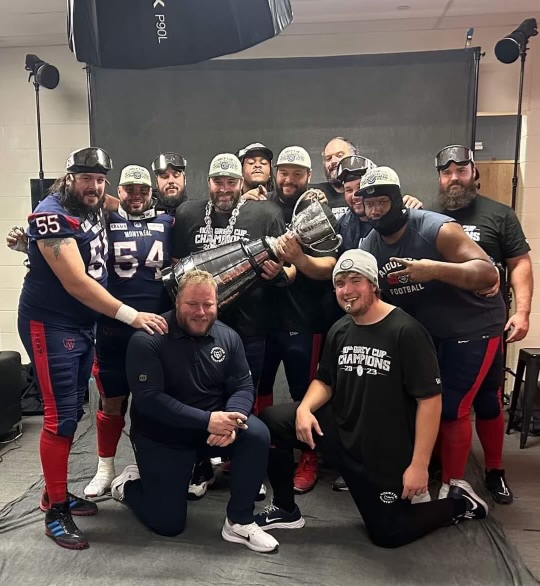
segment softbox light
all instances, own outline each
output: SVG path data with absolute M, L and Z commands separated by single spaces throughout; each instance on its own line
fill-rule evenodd
M 220 56 L 238 52 L 276 36 L 292 21 L 292 9 L 289 0 L 68 0 L 68 34 L 69 46 L 78 61 L 104 68 L 133 69 L 144 69 L 192 64 Z

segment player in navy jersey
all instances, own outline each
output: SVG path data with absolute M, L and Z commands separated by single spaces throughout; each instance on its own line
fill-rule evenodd
M 138 310 L 158 313 L 163 313 L 171 308 L 170 301 L 161 280 L 161 269 L 170 265 L 171 235 L 174 219 L 170 214 L 156 211 L 150 174 L 145 168 L 130 164 L 122 170 L 118 191 L 120 206 L 116 212 L 110 212 L 106 222 L 109 241 L 109 255 L 107 266 L 109 275 L 108 290 L 116 298 Z M 129 393 L 125 367 L 127 343 L 133 332 L 133 328 L 102 315 L 97 324 L 96 351 L 93 372 L 100 394 L 100 407 L 96 414 L 97 445 L 99 458 L 97 473 L 84 490 L 85 495 L 90 497 L 101 496 L 108 489 L 115 476 L 114 459 L 125 421 L 124 417 Z
M 163 333 L 168 329 L 163 317 L 150 313 L 140 312 L 116 299 L 105 288 L 107 277 L 107 237 L 102 213 L 107 173 L 112 167 L 110 158 L 102 149 L 90 147 L 76 151 L 69 156 L 66 167 L 67 174 L 56 182 L 50 195 L 43 200 L 29 217 L 28 238 L 29 270 L 25 278 L 18 311 L 18 326 L 20 337 L 31 360 L 44 403 L 44 425 L 40 440 L 40 453 L 45 483 L 40 505 L 45 512 L 45 533 L 63 547 L 77 549 L 88 548 L 88 541 L 73 521 L 72 515 L 92 515 L 98 511 L 95 504 L 76 497 L 67 491 L 67 467 L 69 454 L 78 421 L 83 413 L 82 407 L 94 353 L 94 324 L 99 313 L 147 331 Z

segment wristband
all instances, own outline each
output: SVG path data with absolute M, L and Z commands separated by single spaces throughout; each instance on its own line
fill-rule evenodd
M 138 311 L 128 305 L 122 304 L 115 315 L 115 319 L 116 319 L 130 325 L 134 322 L 138 315 Z

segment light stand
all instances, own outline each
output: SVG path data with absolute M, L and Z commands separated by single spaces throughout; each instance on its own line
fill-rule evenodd
M 37 129 L 39 169 L 37 185 L 35 180 L 31 179 L 32 210 L 45 195 L 46 190 L 55 180 L 44 180 L 42 144 L 40 102 L 40 98 L 39 91 L 41 86 L 50 89 L 56 88 L 59 82 L 59 73 L 57 68 L 45 62 L 35 55 L 27 53 L 25 61 L 25 68 L 29 73 L 28 82 L 32 81 L 35 91 Z
M 520 73 L 516 130 L 512 184 L 511 207 L 515 212 L 516 206 L 518 182 L 518 169 L 520 154 L 522 123 L 522 107 L 525 67 L 529 37 L 538 35 L 536 19 L 530 18 L 522 22 L 518 28 L 496 44 L 495 53 L 497 59 L 503 63 L 510 64 L 520 58 Z M 504 295 L 506 306 L 506 322 L 509 318 L 512 300 L 512 290 L 510 284 L 510 275 L 506 267 L 505 276 L 505 288 Z M 504 340 L 503 349 L 505 372 L 515 376 L 517 375 L 507 365 L 507 344 Z M 508 401 L 508 395 L 504 392 L 505 400 Z

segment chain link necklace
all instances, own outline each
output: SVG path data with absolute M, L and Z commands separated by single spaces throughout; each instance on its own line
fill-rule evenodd
M 211 200 L 206 203 L 204 220 L 206 229 L 206 233 L 208 237 L 208 243 L 204 245 L 204 250 L 212 249 L 218 246 L 212 225 L 211 215 L 213 204 Z M 240 210 L 247 200 L 242 196 L 241 196 L 236 206 L 232 211 L 227 227 L 222 231 L 222 239 L 225 241 L 232 233 Z

